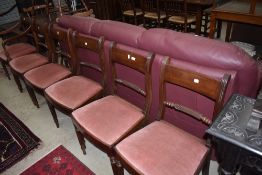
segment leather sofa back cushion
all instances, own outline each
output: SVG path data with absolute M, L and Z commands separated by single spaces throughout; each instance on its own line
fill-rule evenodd
M 138 41 L 138 46 L 142 49 L 151 51 L 162 55 L 166 55 L 178 60 L 182 60 L 200 65 L 212 68 L 216 68 L 226 70 L 235 70 L 239 79 L 238 85 L 238 92 L 244 95 L 252 96 L 254 97 L 257 92 L 253 89 L 258 89 L 260 77 L 256 62 L 252 59 L 242 50 L 237 47 L 230 44 L 215 40 L 211 40 L 207 38 L 197 36 L 193 37 L 192 34 L 187 34 L 173 31 L 165 29 L 149 29 L 143 33 Z M 245 84 L 246 84 L 247 79 L 249 84 L 252 84 L 252 86 L 239 86 Z

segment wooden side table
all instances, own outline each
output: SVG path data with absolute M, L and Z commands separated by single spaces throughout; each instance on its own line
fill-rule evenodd
M 261 26 L 262 26 L 262 3 L 260 2 L 256 2 L 256 0 L 249 0 L 252 2 L 239 0 L 239 1 L 234 0 L 224 4 L 213 9 L 211 13 L 210 26 L 209 38 L 214 38 L 216 20 L 222 20 L 232 22 L 236 22 L 250 24 Z M 229 23 L 228 29 L 232 28 L 230 27 L 232 23 Z M 227 30 L 227 35 L 229 38 L 229 30 Z M 228 38 L 226 38 L 227 42 Z
M 256 171 L 262 173 L 262 128 L 256 133 L 250 131 L 246 129 L 246 126 L 250 116 L 255 100 L 244 96 L 235 94 L 233 95 L 224 108 L 220 113 L 217 118 L 211 126 L 206 132 L 212 136 L 216 150 L 219 164 L 220 164 L 220 174 L 227 175 L 232 175 L 236 173 L 241 167 L 243 165 L 250 167 Z

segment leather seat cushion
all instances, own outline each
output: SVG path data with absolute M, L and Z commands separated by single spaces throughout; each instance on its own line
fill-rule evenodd
M 36 48 L 33 46 L 29 44 L 25 43 L 16 43 L 18 44 L 13 44 L 9 46 L 6 46 L 6 50 L 9 54 L 10 59 L 14 59 L 18 57 L 26 55 L 32 53 L 36 51 Z M 0 54 L 0 58 L 6 61 L 7 61 L 7 58 L 3 50 L 2 52 L 1 50 Z
M 24 74 L 25 79 L 33 85 L 41 89 L 44 89 L 48 87 L 56 82 L 65 78 L 71 75 L 71 73 L 69 70 L 62 66 L 58 64 L 50 63 L 33 69 L 29 71 Z
M 91 98 L 97 94 L 102 91 L 102 86 L 98 83 L 90 79 L 86 78 L 82 76 L 75 76 L 68 78 L 58 82 L 52 85 L 45 90 L 46 95 L 47 95 L 54 101 L 58 103 L 64 107 L 68 109 L 73 110 L 81 106 L 85 103 Z
M 40 66 L 44 64 L 48 63 L 48 58 L 42 55 L 37 53 L 32 53 L 34 54 L 31 54 L 19 57 L 10 61 L 9 64 L 10 65 L 12 69 L 21 74 L 23 74 L 28 71 L 32 69 Z
M 137 170 L 139 174 L 152 175 L 172 175 L 177 174 L 186 175 L 190 175 L 194 174 L 203 158 L 206 156 L 208 149 L 205 145 L 202 140 L 178 128 L 167 122 L 163 121 L 156 121 L 126 138 L 118 144 L 116 146 L 116 150 L 119 156 L 127 162 L 132 167 Z
M 83 107 L 78 109 L 72 113 L 72 115 L 76 122 L 84 129 L 86 133 L 105 145 L 111 147 L 122 138 L 135 126 L 143 120 L 144 116 L 142 110 L 117 96 L 107 96 L 101 99 L 100 99 L 88 104 Z

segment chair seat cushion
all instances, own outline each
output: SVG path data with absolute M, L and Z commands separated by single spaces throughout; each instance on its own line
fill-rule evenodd
M 106 146 L 110 148 L 117 142 L 122 138 L 135 126 L 141 122 L 144 117 L 142 110 L 117 96 L 108 96 L 88 104 L 83 107 L 78 109 L 72 113 L 74 120 L 84 129 L 86 133 Z
M 102 90 L 102 86 L 98 83 L 90 79 L 86 78 L 82 76 L 74 76 L 60 81 L 52 85 L 45 90 L 46 95 L 50 98 L 57 103 L 70 110 L 73 110 L 81 106 L 86 103 L 90 99 L 96 95 Z
M 24 74 L 25 79 L 33 85 L 41 89 L 44 89 L 48 87 L 58 81 L 67 77 L 71 75 L 71 73 L 69 70 L 62 66 L 58 64 L 50 63 L 33 69 L 29 71 Z
M 16 43 L 18 44 L 13 44 L 9 46 L 6 46 L 6 50 L 9 54 L 10 59 L 14 59 L 18 57 L 26 55 L 32 53 L 36 51 L 36 48 L 33 46 L 29 44 L 25 43 Z M 0 59 L 2 59 L 6 61 L 7 61 L 7 58 L 4 52 L 4 51 L 3 49 L 0 53 Z
M 32 69 L 40 66 L 44 64 L 48 63 L 48 58 L 42 55 L 37 53 L 32 53 L 34 54 L 31 54 L 19 57 L 16 59 L 11 60 L 9 63 L 10 67 L 17 72 L 21 74 L 23 74 L 28 71 Z
M 155 12 L 145 12 L 144 17 L 146 18 L 157 19 L 158 17 L 157 13 Z M 162 19 L 166 18 L 166 13 L 164 12 L 160 12 L 160 19 Z
M 172 16 L 168 18 L 168 21 L 176 23 L 183 24 L 186 22 L 184 20 L 186 19 L 182 16 Z M 191 23 L 196 22 L 196 17 L 194 16 L 188 16 L 187 19 L 187 23 Z
M 176 127 L 171 124 L 164 121 L 157 121 L 150 124 L 144 128 L 138 131 L 126 138 L 118 144 L 116 146 L 116 150 L 118 155 L 123 159 L 133 168 L 138 171 L 139 174 L 152 175 L 172 175 L 176 174 L 187 175 L 193 175 L 207 154 L 208 149 L 202 140 Z
M 124 15 L 131 16 L 135 16 L 134 13 L 134 11 L 132 10 L 127 10 L 123 12 Z M 137 17 L 138 16 L 143 14 L 143 13 L 141 9 L 135 9 Z

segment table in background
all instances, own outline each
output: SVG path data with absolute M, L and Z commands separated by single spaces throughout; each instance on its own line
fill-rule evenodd
M 214 38 L 215 28 L 216 24 L 216 20 L 222 20 L 232 22 L 237 22 L 241 23 L 252 24 L 262 26 L 262 4 L 260 0 L 260 2 L 256 2 L 256 0 L 244 1 L 240 0 L 240 1 L 233 0 L 213 9 L 211 13 L 210 26 L 209 38 Z M 230 25 L 228 26 L 226 42 L 228 40 L 230 29 L 231 23 L 229 23 Z
M 242 165 L 253 168 L 262 173 L 262 128 L 256 133 L 251 132 L 246 129 L 246 125 L 249 119 L 255 100 L 244 96 L 234 94 L 230 99 L 226 105 L 220 113 L 217 118 L 211 126 L 206 132 L 212 136 L 212 140 L 215 142 L 218 159 L 220 166 L 220 174 L 230 175 L 234 174 L 238 171 L 238 167 Z

